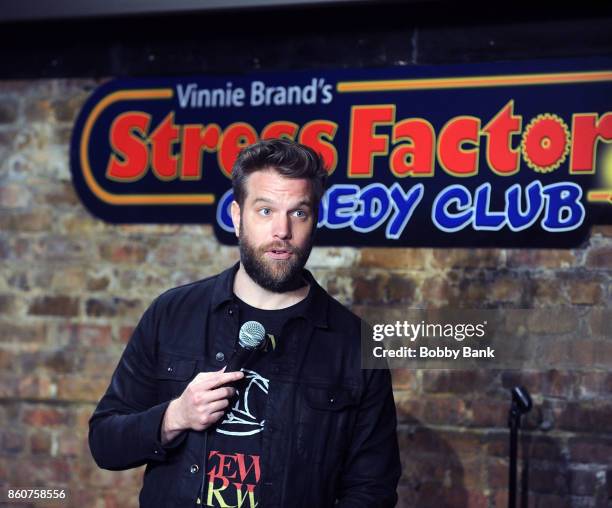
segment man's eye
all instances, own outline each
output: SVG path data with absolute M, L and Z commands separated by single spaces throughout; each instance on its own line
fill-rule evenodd
M 294 212 L 294 216 L 298 217 L 299 218 L 306 218 L 307 216 L 306 212 L 302 210 L 297 210 L 295 211 Z
M 259 210 L 259 214 L 265 216 L 267 216 L 271 214 L 271 210 L 268 208 L 263 208 Z

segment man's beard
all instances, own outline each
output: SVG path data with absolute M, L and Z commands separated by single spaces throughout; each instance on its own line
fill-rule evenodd
M 267 290 L 277 293 L 282 293 L 295 290 L 306 284 L 302 277 L 302 272 L 311 251 L 314 239 L 311 237 L 305 247 L 301 249 L 279 240 L 257 248 L 252 245 L 241 222 L 239 237 L 239 243 L 241 263 L 247 273 L 258 285 Z M 287 251 L 293 253 L 287 260 L 277 260 L 267 258 L 266 252 L 273 249 Z

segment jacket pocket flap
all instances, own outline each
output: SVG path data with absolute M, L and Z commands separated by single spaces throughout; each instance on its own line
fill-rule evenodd
M 171 355 L 164 354 L 160 355 L 157 367 L 156 376 L 159 379 L 165 379 L 179 381 L 184 381 L 189 379 L 192 377 L 195 370 L 197 361 Z
M 321 410 L 336 411 L 341 410 L 356 404 L 356 398 L 350 390 L 342 387 L 319 387 L 305 386 L 305 397 L 306 401 L 310 407 Z

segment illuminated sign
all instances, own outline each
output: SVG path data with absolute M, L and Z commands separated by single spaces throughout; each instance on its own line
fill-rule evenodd
M 224 242 L 235 241 L 228 209 L 231 202 L 231 168 L 240 149 L 262 138 L 286 137 L 309 145 L 323 156 L 331 176 L 319 213 L 318 245 L 332 245 L 572 247 L 586 240 L 592 223 L 612 223 L 612 59 L 590 59 L 577 61 L 531 62 L 478 65 L 401 67 L 386 69 L 293 72 L 180 78 L 112 80 L 98 88 L 84 105 L 74 129 L 71 151 L 72 179 L 83 202 L 94 215 L 113 223 L 213 223 L 217 237 Z

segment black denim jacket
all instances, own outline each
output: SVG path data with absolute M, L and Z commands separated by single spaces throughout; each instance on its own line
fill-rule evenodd
M 287 323 L 283 336 L 294 337 L 295 350 L 272 363 L 264 429 L 262 437 L 260 508 L 322 508 L 330 506 L 371 508 L 394 506 L 397 500 L 396 487 L 401 472 L 396 432 L 396 416 L 389 372 L 385 370 L 361 370 L 360 365 L 360 319 L 328 295 L 316 282 L 308 271 L 303 274 L 311 284 L 312 298 L 304 318 L 299 317 Z M 160 443 L 160 425 L 169 402 L 180 395 L 197 372 L 219 370 L 232 353 L 234 345 L 222 337 L 238 335 L 237 309 L 233 297 L 233 281 L 238 264 L 219 275 L 167 291 L 156 299 L 143 315 L 120 360 L 107 390 L 89 421 L 89 443 L 94 460 L 103 469 L 122 470 L 147 464 L 139 504 L 144 507 L 195 507 L 204 473 L 204 432 L 186 431 L 165 446 Z

